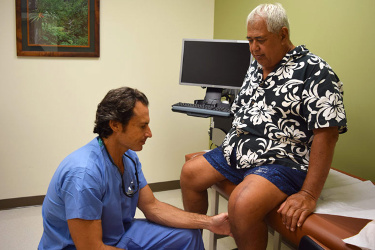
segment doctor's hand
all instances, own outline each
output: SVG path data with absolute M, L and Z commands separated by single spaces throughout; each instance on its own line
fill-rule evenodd
M 277 212 L 282 215 L 282 221 L 286 228 L 291 231 L 295 231 L 296 227 L 301 227 L 304 222 L 309 215 L 314 212 L 316 205 L 316 198 L 306 191 L 302 190 L 297 193 L 290 196 L 283 202 Z
M 227 235 L 232 236 L 230 229 L 230 225 L 229 222 L 228 213 L 222 213 L 211 217 L 211 222 L 208 228 L 210 231 L 216 234 L 223 235 Z

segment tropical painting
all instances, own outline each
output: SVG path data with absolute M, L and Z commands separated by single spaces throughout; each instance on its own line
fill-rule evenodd
M 27 6 L 28 10 L 28 45 L 59 46 L 72 46 L 85 47 L 90 46 L 90 40 L 89 36 L 90 32 L 89 19 L 89 0 L 28 0 Z

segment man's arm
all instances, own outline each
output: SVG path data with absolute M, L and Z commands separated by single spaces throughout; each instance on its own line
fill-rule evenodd
M 93 220 L 73 219 L 67 220 L 68 224 L 69 230 L 75 245 L 78 250 L 90 250 L 94 249 L 101 250 L 110 250 L 121 249 L 115 247 L 109 246 L 104 244 L 102 240 L 102 229 L 101 220 Z
M 337 127 L 330 127 L 328 128 L 315 129 L 310 155 L 309 167 L 307 175 L 301 190 L 297 193 L 288 197 L 285 202 L 282 203 L 278 211 L 282 216 L 282 220 L 285 226 L 293 232 L 297 226 L 300 227 L 309 215 L 315 210 L 316 204 L 322 190 L 330 169 L 333 157 L 335 146 L 339 135 Z
M 201 229 L 207 229 L 217 234 L 226 235 L 230 235 L 230 227 L 227 213 L 223 213 L 215 216 L 210 216 L 199 214 L 187 212 L 168 204 L 161 202 L 155 198 L 149 186 L 147 185 L 140 190 L 138 205 L 140 209 L 144 214 L 147 219 L 161 225 L 178 228 Z

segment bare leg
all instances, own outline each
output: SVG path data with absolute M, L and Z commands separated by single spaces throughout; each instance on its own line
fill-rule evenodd
M 226 178 L 213 168 L 203 156 L 198 156 L 190 160 L 185 163 L 182 169 L 180 180 L 184 208 L 186 211 L 199 213 L 203 214 L 207 213 L 208 206 L 208 202 L 207 189 L 215 183 Z
M 248 249 L 266 249 L 268 233 L 267 226 L 264 220 L 266 215 L 274 208 L 284 200 L 286 199 L 287 195 L 281 191 L 273 184 L 263 177 L 256 175 L 249 175 L 235 188 L 230 197 L 228 207 L 229 218 L 231 225 L 231 230 L 239 250 Z

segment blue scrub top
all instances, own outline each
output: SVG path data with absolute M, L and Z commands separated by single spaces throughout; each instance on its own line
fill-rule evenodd
M 102 220 L 103 238 L 103 242 L 108 245 L 115 246 L 125 232 L 125 225 L 133 220 L 138 202 L 139 191 L 132 198 L 128 197 L 123 193 L 122 184 L 122 177 L 116 166 L 112 164 L 104 147 L 99 138 L 95 138 L 89 143 L 66 157 L 59 166 L 51 180 L 46 196 L 43 203 L 42 211 L 44 231 L 38 249 L 75 249 L 68 227 L 67 220 L 77 218 L 87 220 Z M 137 155 L 134 151 L 128 150 L 125 154 L 133 159 L 136 164 L 139 180 L 139 190 L 148 184 L 142 172 L 141 164 Z M 128 157 L 123 156 L 123 159 L 125 168 L 124 175 L 128 173 L 127 171 L 135 171 L 134 164 Z

